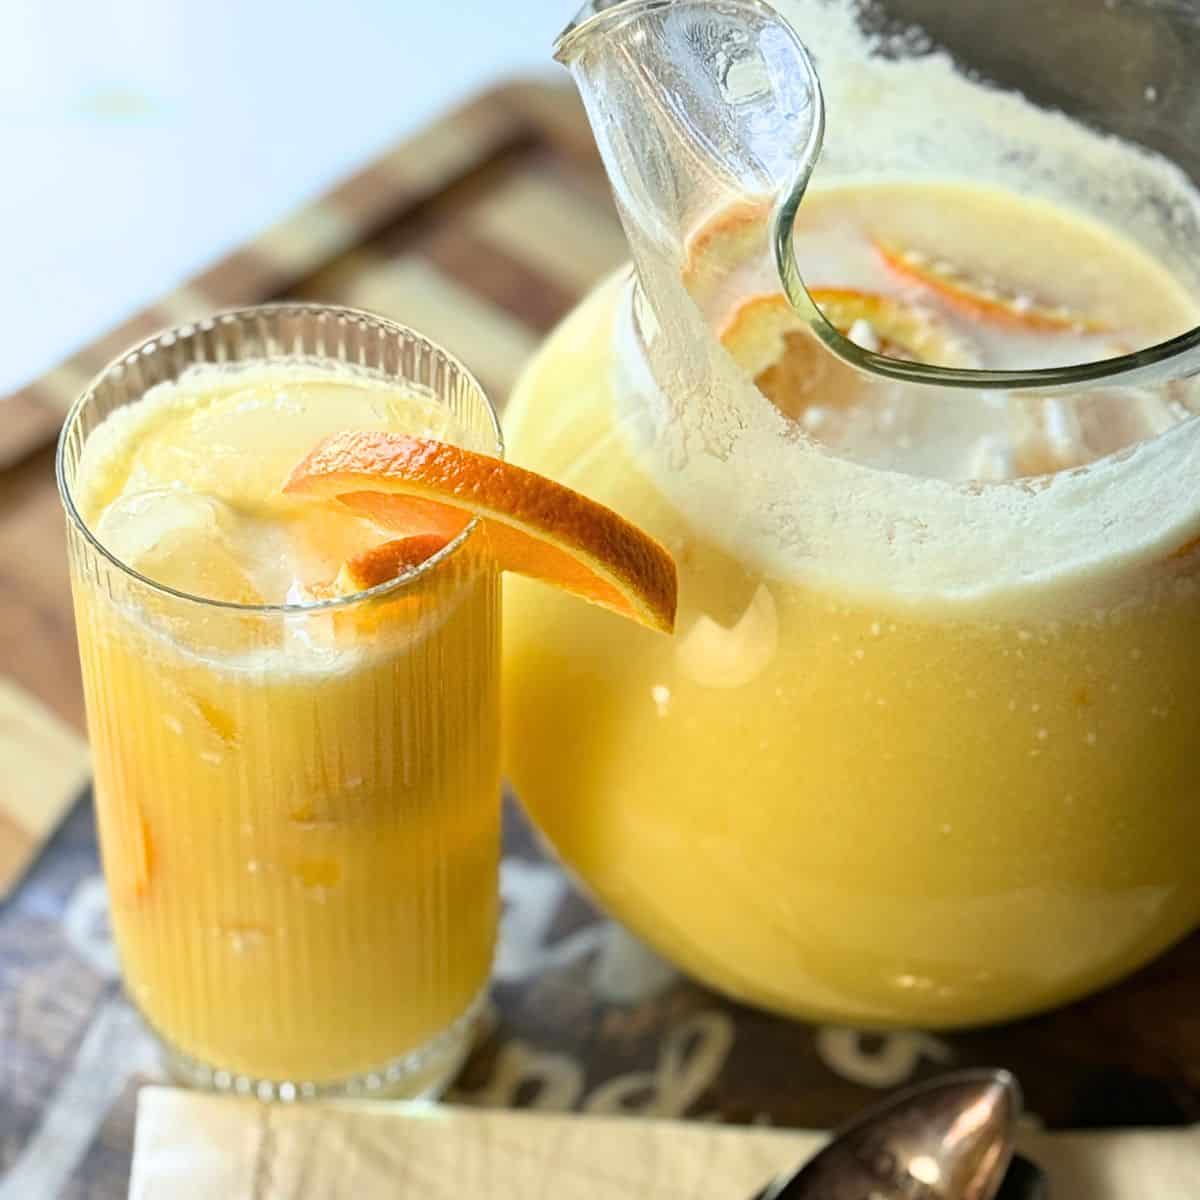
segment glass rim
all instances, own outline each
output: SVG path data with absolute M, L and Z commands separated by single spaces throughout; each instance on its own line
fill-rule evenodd
M 390 580 L 348 595 L 306 602 L 247 604 L 196 595 L 149 578 L 121 559 L 102 542 L 79 511 L 66 476 L 67 437 L 101 383 L 115 370 L 136 359 L 165 338 L 191 337 L 252 316 L 294 313 L 347 318 L 372 325 L 385 332 L 426 345 L 458 373 L 482 404 L 494 438 L 496 457 L 504 460 L 505 446 L 498 411 L 478 379 L 457 356 L 414 328 L 369 310 L 317 302 L 283 301 L 221 309 L 205 317 L 158 330 L 114 356 L 91 379 L 69 409 L 58 436 L 55 455 L 55 476 L 60 500 L 73 527 L 94 551 L 125 575 L 156 593 L 199 606 L 245 614 L 293 616 L 343 610 L 407 589 L 456 554 L 481 527 L 480 517 L 472 516 L 464 528 L 434 554 Z M 246 363 L 257 361 L 287 361 L 287 354 L 273 360 L 245 358 Z

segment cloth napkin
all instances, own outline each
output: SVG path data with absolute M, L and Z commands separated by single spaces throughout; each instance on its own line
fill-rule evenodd
M 822 1144 L 824 1134 L 623 1118 L 607 1118 L 383 1102 L 273 1106 L 162 1087 L 145 1087 L 140 1093 L 130 1200 L 242 1200 L 384 1200 L 719 1200 L 747 1200 L 775 1174 L 794 1167 Z M 1039 1135 L 1024 1137 L 1021 1148 L 1048 1171 L 1051 1200 L 1198 1200 L 1200 1196 L 1200 1127 L 1185 1130 Z

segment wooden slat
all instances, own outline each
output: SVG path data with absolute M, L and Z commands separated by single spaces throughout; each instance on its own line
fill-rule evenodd
M 12 680 L 0 675 L 0 762 L 3 766 L 0 781 L 0 899 L 5 896 L 85 786 L 88 773 L 88 753 L 83 739 Z
M 545 172 L 538 174 L 518 174 L 486 198 L 472 217 L 472 227 L 527 266 L 531 266 L 569 292 L 579 294 L 628 258 L 628 246 L 608 204 L 569 181 L 560 173 Z
M 46 399 L 60 420 L 88 386 L 96 374 L 95 370 L 85 368 L 76 360 L 70 360 L 42 375 L 38 384 L 44 391 Z
M 52 451 L 50 447 L 0 475 L 0 670 L 76 730 L 83 728 L 83 708 L 68 577 L 63 516 L 54 479 Z
M 61 423 L 61 414 L 56 411 L 56 406 L 50 398 L 38 394 L 39 390 L 35 385 L 21 390 L 0 402 L 4 406 L 0 411 L 0 471 L 16 465 L 33 450 L 53 440 Z

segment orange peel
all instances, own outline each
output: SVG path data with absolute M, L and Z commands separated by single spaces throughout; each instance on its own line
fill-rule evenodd
M 334 593 L 342 597 L 364 591 L 395 579 L 414 569 L 446 546 L 450 539 L 441 533 L 414 535 L 385 542 L 347 560 L 342 566 L 334 582 Z
M 1050 306 L 1029 296 L 1003 290 L 997 285 L 976 280 L 950 263 L 876 236 L 871 243 L 886 266 L 897 276 L 930 290 L 950 306 L 975 319 L 1033 331 L 1052 332 L 1103 333 L 1106 327 L 1062 306 Z
M 384 529 L 454 538 L 474 518 L 480 520 L 487 547 L 498 568 L 542 580 L 658 631 L 673 631 L 677 600 L 677 575 L 673 558 L 658 542 L 613 511 L 552 480 L 509 463 L 444 442 L 395 433 L 352 431 L 326 437 L 294 470 L 284 486 L 285 492 L 338 501 Z M 381 562 L 360 566 L 364 572 L 382 569 Z

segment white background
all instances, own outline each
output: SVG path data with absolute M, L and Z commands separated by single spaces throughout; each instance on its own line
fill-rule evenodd
M 553 39 L 579 6 L 579 0 L 76 0 L 0 0 L 0 396 L 13 390 L 406 135 L 488 84 L 517 73 L 558 72 L 549 55 Z

